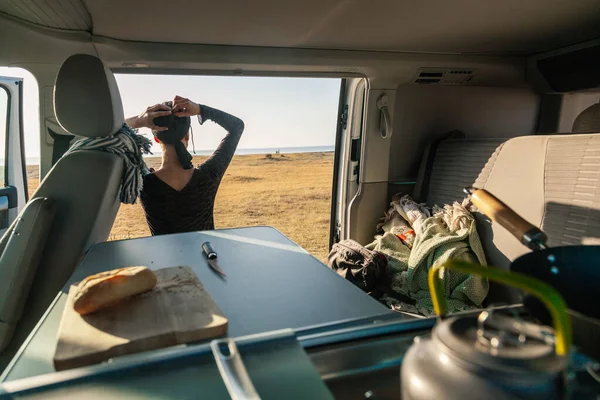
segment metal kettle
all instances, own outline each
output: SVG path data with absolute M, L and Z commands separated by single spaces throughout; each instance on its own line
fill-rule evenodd
M 520 274 L 458 262 L 452 261 L 443 265 L 432 267 L 429 273 L 429 285 L 435 312 L 442 317 L 445 313 L 445 302 L 441 280 L 439 274 L 441 268 L 453 268 L 465 273 L 477 274 L 526 290 L 540 298 L 546 305 L 553 317 L 554 329 L 516 319 L 499 311 L 484 310 L 478 315 L 467 315 L 448 318 L 437 324 L 429 338 L 417 338 L 404 357 L 401 369 L 402 400 L 457 399 L 554 399 L 563 397 L 564 389 L 563 378 L 570 346 L 570 322 L 566 313 L 566 306 L 560 295 L 551 287 L 536 279 Z

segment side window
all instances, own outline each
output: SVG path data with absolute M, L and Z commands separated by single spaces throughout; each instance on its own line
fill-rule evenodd
M 5 178 L 6 140 L 6 136 L 8 129 L 8 111 L 9 101 L 8 92 L 4 88 L 0 87 L 0 188 L 5 186 Z
M 23 113 L 22 118 L 24 139 L 24 145 L 28 188 L 29 196 L 37 189 L 39 182 L 40 148 L 40 108 L 39 89 L 37 81 L 34 75 L 26 69 L 15 67 L 0 67 L 0 77 L 4 78 L 6 83 L 7 80 L 22 78 L 23 90 L 21 94 L 22 98 Z M 13 167 L 7 166 L 6 155 L 6 149 L 8 130 L 5 120 L 7 116 L 9 96 L 8 92 L 0 87 L 0 160 L 1 164 L 0 183 L 0 187 L 4 187 L 6 176 L 4 171 Z

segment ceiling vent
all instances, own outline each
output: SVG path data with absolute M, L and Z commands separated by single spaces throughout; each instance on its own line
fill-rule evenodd
M 461 68 L 420 68 L 413 80 L 414 83 L 419 84 L 429 84 L 452 85 L 462 85 L 466 84 L 472 80 L 476 71 L 475 69 Z

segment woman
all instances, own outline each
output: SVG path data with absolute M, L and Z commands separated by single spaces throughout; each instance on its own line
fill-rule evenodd
M 244 122 L 238 118 L 219 110 L 203 105 L 198 104 L 177 95 L 173 102 L 152 106 L 139 116 L 126 119 L 127 124 L 134 128 L 147 127 L 152 129 L 155 139 L 162 146 L 162 164 L 158 170 L 144 177 L 143 187 L 140 197 L 151 233 L 155 235 L 214 229 L 213 211 L 215 198 L 222 178 L 235 152 L 244 128 Z M 228 133 L 211 157 L 195 169 L 192 164 L 192 157 L 186 149 L 189 143 L 190 116 L 197 116 L 200 125 L 207 120 L 211 120 L 224 128 Z

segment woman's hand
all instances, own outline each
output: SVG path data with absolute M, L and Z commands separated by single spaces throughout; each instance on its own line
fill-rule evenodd
M 154 124 L 153 119 L 162 116 L 170 115 L 172 111 L 169 107 L 163 104 L 158 104 L 148 107 L 144 112 L 137 116 L 129 118 L 126 121 L 127 124 L 133 128 L 140 128 L 144 127 L 149 128 L 153 130 L 160 131 L 168 130 L 168 127 L 161 127 Z
M 175 116 L 180 117 L 187 117 L 201 114 L 200 113 L 200 109 L 199 105 L 189 100 L 189 99 L 178 96 L 175 96 L 173 103 L 173 112 Z

